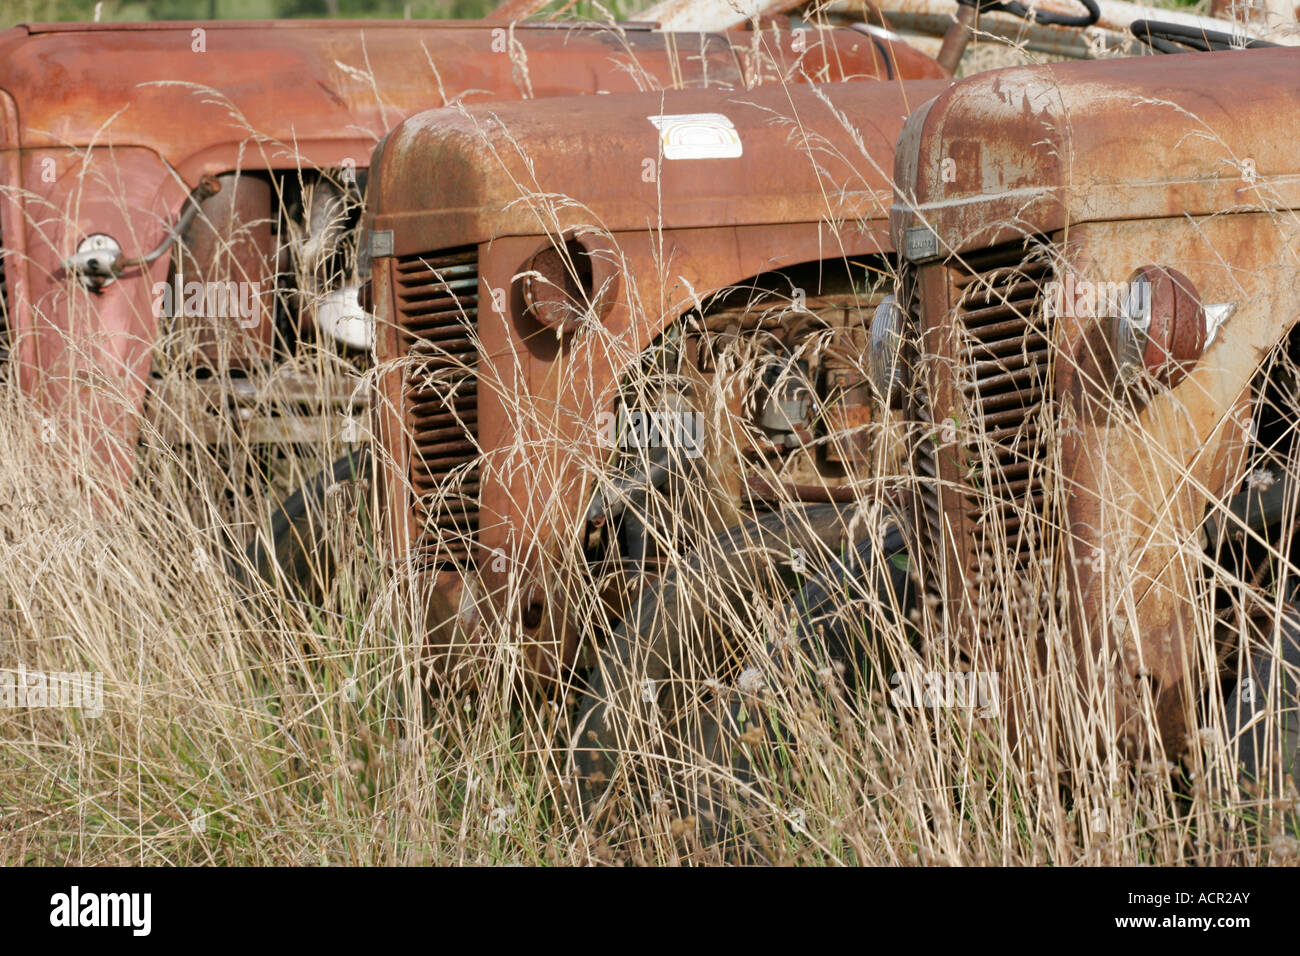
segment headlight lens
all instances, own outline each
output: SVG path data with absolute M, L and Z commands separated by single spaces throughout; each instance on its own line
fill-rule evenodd
M 1146 375 L 1168 388 L 1177 385 L 1202 355 L 1207 341 L 1207 324 L 1200 296 L 1190 279 L 1178 271 L 1167 267 L 1150 265 L 1136 270 L 1128 281 L 1126 293 L 1112 327 L 1112 343 L 1121 381 L 1127 385 Z
M 1145 273 L 1140 272 L 1127 284 L 1127 291 L 1115 321 L 1113 340 L 1121 380 L 1127 384 L 1142 375 L 1146 368 L 1144 359 L 1149 343 L 1151 313 L 1150 282 Z
M 870 335 L 869 368 L 872 381 L 882 401 L 891 407 L 897 407 L 902 398 L 901 358 L 904 315 L 893 294 L 886 296 L 876 309 L 872 319 Z

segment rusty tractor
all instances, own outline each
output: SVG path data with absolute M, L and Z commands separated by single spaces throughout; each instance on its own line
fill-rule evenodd
M 1295 443 L 1294 326 L 1300 311 L 1300 173 L 1282 118 L 1300 116 L 1300 55 L 1290 48 L 1229 50 L 1230 37 L 1194 37 L 1144 22 L 1133 31 L 1156 48 L 1203 52 L 993 72 L 961 82 L 912 114 L 899 142 L 892 235 L 905 260 L 899 308 L 891 320 L 917 487 L 909 512 L 917 587 L 926 593 L 933 632 L 945 635 L 962 657 L 999 669 L 1010 657 L 1035 666 L 1009 697 L 1008 714 L 1034 705 L 1034 668 L 1067 668 L 1131 753 L 1181 753 L 1190 734 L 1224 725 L 1249 776 L 1274 768 L 1274 785 L 1297 772 L 1296 669 L 1300 664 L 1300 628 L 1292 602 Z M 1219 654 L 1212 662 L 1193 652 L 1196 628 L 1214 628 Z M 1224 680 L 1227 716 L 1206 713 L 1205 689 Z M 1048 633 L 1068 634 L 1068 646 L 1049 647 Z
M 825 379 L 840 396 L 837 430 L 851 432 L 871 414 L 869 388 L 842 355 L 865 347 L 861 315 L 882 301 L 887 270 L 888 163 L 905 115 L 948 81 L 901 82 L 850 83 L 721 94 L 707 91 L 609 97 L 560 124 L 567 102 L 529 108 L 508 104 L 424 113 L 393 130 L 376 152 L 368 215 L 378 336 L 377 450 L 385 457 L 384 512 L 395 556 L 429 580 L 429 631 L 449 673 L 495 641 L 495 619 L 522 621 L 528 671 L 545 682 L 573 665 L 579 642 L 559 597 L 568 586 L 553 573 L 555 557 L 581 542 L 621 568 L 629 537 L 627 496 L 672 472 L 664 440 L 637 443 L 626 463 L 599 474 L 635 408 L 618 396 L 626 371 L 668 336 L 704 380 L 716 374 L 724 340 L 763 334 L 768 349 L 762 406 L 751 409 L 756 428 L 753 464 L 717 477 L 734 518 L 741 499 L 769 497 L 787 488 L 828 503 L 850 494 L 843 478 L 871 450 L 846 439 L 828 447 L 806 388 Z M 790 356 L 830 334 L 824 356 L 790 376 Z M 815 120 L 821 141 L 812 153 L 784 117 L 791 106 L 805 124 Z M 654 544 L 640 541 L 626 572 L 635 579 L 653 558 Z M 644 412 L 664 412 L 687 396 L 664 393 Z M 690 430 L 693 411 L 685 407 L 666 427 Z M 826 223 L 840 218 L 864 225 L 842 235 Z M 678 434 L 684 456 L 699 459 L 690 434 Z M 828 247 L 835 251 L 837 268 L 822 267 Z M 435 180 L 424 173 L 431 164 L 445 172 Z
M 638 616 L 659 605 L 672 569 L 701 542 L 721 540 L 733 556 L 731 574 L 754 577 L 765 549 L 811 530 L 808 549 L 831 550 L 846 532 L 856 476 L 876 469 L 880 452 L 866 434 L 875 400 L 860 359 L 867 349 L 870 316 L 891 291 L 894 256 L 887 228 L 893 146 L 907 114 L 951 83 L 939 65 L 878 30 L 864 29 L 886 65 L 878 80 L 767 88 L 731 93 L 704 90 L 611 96 L 582 107 L 573 100 L 442 109 L 414 117 L 395 128 L 374 152 L 366 215 L 376 332 L 377 387 L 372 412 L 386 556 L 410 583 L 408 610 L 423 635 L 431 690 L 472 689 L 502 660 L 522 685 L 562 693 L 576 672 L 594 675 L 581 721 L 608 744 L 615 727 L 591 712 L 620 679 L 619 651 L 657 640 L 660 671 L 670 672 L 679 629 L 638 627 Z

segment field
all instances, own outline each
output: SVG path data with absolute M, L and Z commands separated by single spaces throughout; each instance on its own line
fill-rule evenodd
M 430 683 L 420 585 L 373 533 L 377 481 L 336 482 L 326 496 L 325 523 L 334 564 L 321 592 L 305 602 L 287 579 L 264 583 L 245 553 L 281 497 L 349 449 L 336 431 L 272 461 L 231 424 L 204 445 L 181 445 L 194 383 L 168 361 L 170 341 L 159 342 L 155 370 L 171 399 L 135 449 L 138 478 L 125 491 L 56 439 L 9 372 L 0 387 L 0 669 L 102 675 L 102 708 L 0 708 L 0 860 L 8 864 L 205 865 L 645 865 L 753 862 L 824 865 L 967 865 L 1300 864 L 1296 788 L 1260 788 L 1237 780 L 1235 744 L 1221 732 L 1230 685 L 1210 677 L 1188 706 L 1193 730 L 1181 755 L 1166 760 L 1151 723 L 1120 729 L 1101 702 L 1078 692 L 1066 620 L 1046 613 L 1047 591 L 1006 612 L 1001 644 L 960 655 L 933 600 L 908 613 L 897 591 L 857 588 L 843 571 L 850 557 L 816 522 L 872 529 L 861 538 L 879 558 L 899 499 L 917 480 L 892 452 L 897 423 L 886 413 L 870 425 L 878 457 L 833 519 L 825 509 L 788 523 L 774 538 L 754 529 L 716 538 L 728 508 L 722 475 L 754 438 L 721 418 L 711 419 L 704 476 L 645 506 L 644 523 L 660 541 L 672 597 L 646 633 L 672 634 L 687 651 L 671 660 L 631 652 L 629 673 L 601 672 L 620 754 L 594 781 L 579 774 L 593 673 L 579 668 L 542 693 L 521 679 L 527 640 L 517 619 L 490 621 L 495 638 L 454 689 Z M 1241 581 L 1210 559 L 1199 540 L 1176 541 L 1199 623 L 1188 656 L 1204 674 L 1217 675 L 1224 655 L 1274 642 L 1284 626 L 1281 591 Z M 603 582 L 578 554 L 548 569 L 568 586 L 560 610 L 590 646 L 620 639 L 596 593 Z M 323 346 L 300 349 L 293 368 L 321 385 L 368 390 L 374 375 Z M 751 378 L 761 357 L 738 350 L 732 377 L 693 383 L 708 409 L 737 406 L 729 383 Z M 799 567 L 751 565 L 775 543 L 800 548 Z M 283 378 L 257 379 L 262 402 L 290 404 Z M 652 367 L 627 388 L 658 397 L 665 373 Z M 931 673 L 984 675 L 965 688 L 925 682 Z M 898 554 L 870 572 L 874 584 L 911 566 Z M 983 570 L 1008 593 L 1016 572 L 996 564 Z M 1026 646 L 1031 634 L 1058 654 L 1047 667 Z M 0 24 L 63 8 L 34 1 Z M 625 594 L 624 618 L 658 592 Z M 1136 588 L 1119 568 L 1109 586 Z

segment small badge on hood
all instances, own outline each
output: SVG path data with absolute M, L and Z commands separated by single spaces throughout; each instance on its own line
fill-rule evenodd
M 684 114 L 648 116 L 649 120 L 659 132 L 664 160 L 717 159 L 741 157 L 743 151 L 740 137 L 732 122 L 727 116 L 717 113 Z

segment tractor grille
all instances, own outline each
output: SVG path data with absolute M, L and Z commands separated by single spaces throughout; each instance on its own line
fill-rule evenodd
M 924 373 L 914 376 L 912 413 L 919 434 L 912 454 L 917 480 L 916 505 L 919 532 L 929 540 L 924 551 L 958 561 L 946 574 L 950 596 L 971 586 L 983 564 L 1010 555 L 1012 570 L 1023 571 L 1034 557 L 1047 510 L 1048 435 L 1055 406 L 1052 393 L 1050 347 L 1054 333 L 1043 303 L 1052 271 L 1042 239 L 1004 244 L 953 258 L 941 267 L 948 292 L 946 301 L 927 302 L 918 294 L 917 269 L 907 264 L 900 276 L 904 308 L 927 345 Z M 927 575 L 923 583 L 927 592 L 941 598 L 939 575 Z M 943 394 L 946 411 L 938 413 L 934 401 Z
M 401 347 L 409 361 L 404 384 L 404 406 L 410 452 L 409 477 L 417 536 L 414 544 L 416 561 L 428 567 L 469 566 L 479 525 L 479 449 L 477 437 L 477 337 L 478 279 L 477 250 L 471 248 L 397 258 L 394 281 Z
M 977 436 L 968 448 L 962 505 L 975 555 L 1010 551 L 1021 568 L 1031 559 L 1046 506 L 1047 434 L 1051 428 L 1052 401 L 1050 352 L 1053 333 L 1044 306 L 1044 288 L 1053 273 L 1041 241 L 1018 241 L 953 259 L 946 265 L 954 318 L 958 326 L 959 401 L 970 416 L 970 430 Z

